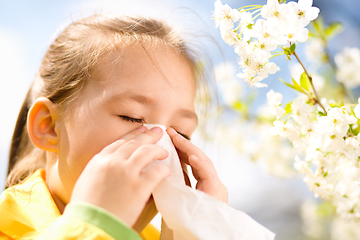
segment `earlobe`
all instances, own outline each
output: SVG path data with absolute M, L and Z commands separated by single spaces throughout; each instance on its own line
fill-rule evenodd
M 47 98 L 43 97 L 36 99 L 32 107 L 30 108 L 27 119 L 27 127 L 30 139 L 36 146 L 43 150 L 48 151 L 56 152 L 58 149 L 59 135 L 56 128 L 56 124 L 58 119 L 58 111 L 54 103 L 53 103 Z

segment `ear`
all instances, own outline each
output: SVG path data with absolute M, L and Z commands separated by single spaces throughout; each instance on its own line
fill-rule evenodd
M 50 151 L 55 152 L 58 150 L 59 134 L 57 130 L 56 125 L 58 118 L 58 110 L 55 104 L 48 99 L 43 97 L 39 97 L 41 98 L 36 99 L 32 107 L 30 108 L 27 119 L 27 127 L 30 139 L 37 147 L 46 151 Z

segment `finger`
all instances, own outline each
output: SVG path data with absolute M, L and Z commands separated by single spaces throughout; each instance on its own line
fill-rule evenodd
M 167 166 L 163 165 L 153 165 L 155 166 L 151 166 L 145 171 L 140 176 L 143 181 L 143 186 L 148 189 L 152 192 L 159 183 L 164 179 L 169 176 L 170 176 L 171 172 L 169 168 Z
M 162 129 L 158 127 L 153 128 L 149 130 L 144 126 L 143 125 L 144 128 L 140 127 L 127 134 L 118 141 L 121 143 L 117 144 L 115 143 L 113 148 L 112 149 L 114 154 L 117 154 L 119 159 L 125 159 L 129 158 L 132 153 L 140 146 L 144 144 L 156 143 L 161 137 L 162 137 L 163 133 Z
M 165 159 L 169 155 L 167 151 L 163 148 L 157 145 L 151 144 L 146 144 L 148 145 L 143 145 L 137 148 L 131 155 L 128 160 L 129 168 L 130 170 L 135 172 L 139 174 L 141 174 L 144 169 L 151 163 L 155 160 L 161 160 Z
M 191 164 L 193 174 L 196 180 L 202 180 L 213 179 L 218 178 L 217 173 L 213 165 L 214 164 L 211 164 L 207 161 L 202 160 L 195 156 L 196 155 L 191 155 L 189 158 L 190 166 Z
M 147 129 L 145 126 L 141 126 L 131 131 L 119 139 L 115 141 L 107 146 L 101 151 L 104 153 L 112 153 L 125 143 L 130 140 L 143 133 L 148 130 Z
M 163 130 L 159 127 L 154 127 L 142 133 L 133 138 L 133 140 L 137 141 L 141 144 L 151 144 L 155 143 L 160 140 L 160 139 L 163 135 Z
M 187 186 L 191 187 L 191 182 L 187 172 L 186 172 L 183 170 L 184 179 L 185 183 Z
M 185 162 L 180 162 L 184 177 L 185 184 L 190 187 L 191 187 L 191 182 L 189 177 L 188 172 L 187 164 L 183 163 Z
M 127 141 L 128 141 L 147 131 L 148 130 L 146 126 L 141 126 L 131 131 L 119 139 L 121 139 Z
M 210 164 L 212 164 L 212 162 L 203 151 L 179 134 L 173 129 L 168 127 L 167 131 L 178 152 L 178 154 L 181 160 L 182 160 L 186 163 L 192 165 L 188 162 L 189 156 L 194 155 L 201 159 L 201 160 L 206 161 Z

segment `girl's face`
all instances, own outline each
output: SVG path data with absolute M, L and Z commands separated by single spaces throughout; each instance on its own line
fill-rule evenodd
M 94 155 L 100 152 L 103 148 L 144 123 L 159 124 L 172 128 L 185 135 L 190 136 L 196 128 L 197 118 L 194 110 L 195 80 L 189 64 L 183 56 L 175 53 L 173 49 L 164 45 L 160 45 L 155 48 L 145 50 L 140 44 L 135 44 L 118 51 L 114 51 L 108 58 L 103 58 L 92 71 L 91 78 L 82 90 L 73 107 L 64 113 L 60 120 L 60 139 L 57 160 L 49 162 L 47 168 L 47 183 L 58 205 L 65 204 L 69 202 L 74 185 L 86 165 Z

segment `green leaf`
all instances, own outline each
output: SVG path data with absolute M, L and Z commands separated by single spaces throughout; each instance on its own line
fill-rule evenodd
M 318 110 L 317 115 L 322 116 L 326 116 L 326 114 L 320 111 L 319 112 Z
M 316 30 L 320 35 L 321 36 L 325 35 L 324 26 L 323 18 L 320 15 L 317 19 L 312 22 Z
M 300 84 L 302 88 L 308 91 L 310 90 L 311 86 L 310 80 L 309 79 L 305 71 L 301 74 L 300 80 Z
M 279 78 L 280 81 L 289 87 L 294 89 L 295 90 L 299 90 L 295 88 L 296 87 L 284 81 L 283 79 Z
M 285 114 L 285 115 L 291 112 L 292 110 L 291 105 L 293 101 L 289 102 L 285 107 L 284 110 L 286 111 Z
M 295 88 L 299 91 L 303 93 L 305 93 L 301 86 L 292 78 L 293 83 Z
M 335 23 L 332 23 L 328 26 L 327 27 L 325 30 L 325 34 L 327 39 L 329 39 L 335 36 L 341 32 L 343 31 L 343 26 L 342 24 L 338 22 L 333 22 Z
M 329 103 L 329 104 L 332 108 L 339 107 L 339 104 L 337 103 Z
M 291 55 L 290 52 L 290 48 L 288 47 L 282 47 L 284 51 L 284 54 L 287 55 Z
M 319 37 L 317 33 L 317 32 L 310 30 L 309 29 L 308 37 L 311 38 L 315 38 Z
M 294 42 L 290 47 L 290 55 L 291 55 L 295 52 L 296 46 L 296 45 Z

